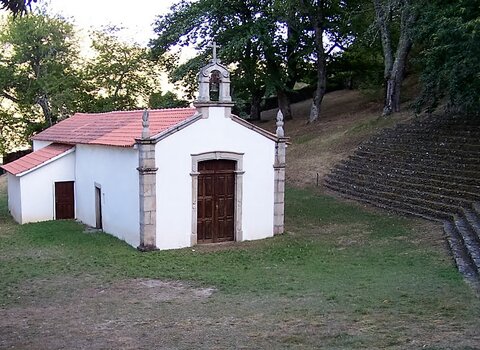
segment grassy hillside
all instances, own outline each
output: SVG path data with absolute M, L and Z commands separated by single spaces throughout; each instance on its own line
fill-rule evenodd
M 391 126 L 400 121 L 408 120 L 412 115 L 411 111 L 406 110 L 388 118 L 380 117 L 382 106 L 376 98 L 364 94 L 358 91 L 347 90 L 333 92 L 326 95 L 323 103 L 321 118 L 318 122 L 310 124 L 306 123 L 311 101 L 305 101 L 292 105 L 293 120 L 286 121 L 285 128 L 286 135 L 292 139 L 287 151 L 287 180 L 289 184 L 300 187 L 316 185 L 316 178 L 318 172 L 321 184 L 324 176 L 335 163 L 344 158 L 355 149 L 358 144 L 383 128 Z M 275 123 L 273 119 L 277 110 L 264 111 L 262 117 L 269 120 L 258 124 L 271 131 L 275 131 Z

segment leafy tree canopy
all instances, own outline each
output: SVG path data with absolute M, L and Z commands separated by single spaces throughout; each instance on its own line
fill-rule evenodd
M 480 103 L 480 79 L 479 68 L 480 46 L 480 0 L 434 0 L 432 1 L 423 1 L 419 4 L 422 8 L 419 29 L 419 40 L 422 47 L 419 60 L 421 64 L 421 79 L 423 83 L 423 92 L 419 102 L 419 107 L 425 107 L 429 110 L 433 110 L 444 99 L 447 103 L 447 108 L 457 112 L 478 115 Z
M 147 49 L 135 44 L 127 44 L 118 38 L 119 27 L 108 27 L 103 30 L 93 32 L 91 36 L 94 56 L 86 62 L 84 73 L 84 80 L 87 85 L 87 90 L 91 100 L 84 107 L 85 111 L 99 111 L 126 110 L 144 107 L 148 104 L 149 94 L 156 90 L 160 76 L 160 72 L 155 62 L 150 59 L 150 55 Z
M 79 54 L 78 45 L 72 25 L 59 18 L 50 17 L 42 15 L 32 15 L 15 19 L 10 18 L 1 28 L 0 37 L 0 44 L 4 49 L 0 56 L 0 96 L 14 103 L 25 119 L 31 122 L 37 120 L 40 114 L 44 118 L 37 124 L 40 128 L 43 122 L 52 125 L 60 118 L 68 116 L 78 103 L 78 99 L 74 97 L 81 88 L 81 82 L 76 72 L 74 63 Z
M 167 91 L 166 93 L 156 92 L 151 94 L 149 100 L 149 107 L 154 109 L 173 108 L 188 107 L 189 103 L 187 101 L 179 99 L 173 92 Z
M 179 105 L 184 103 L 169 94 L 162 95 L 159 90 L 160 82 L 160 70 L 157 64 L 151 60 L 149 50 L 140 46 L 125 43 L 118 39 L 118 28 L 110 28 L 92 33 L 92 54 L 89 58 L 81 57 L 76 33 L 73 26 L 64 19 L 41 14 L 29 14 L 29 16 L 7 18 L 5 22 L 0 24 L 0 44 L 3 49 L 0 55 L 0 152 L 6 152 L 19 145 L 25 144 L 31 135 L 78 111 L 91 112 L 145 108 L 151 101 L 150 95 L 154 93 L 156 105 L 174 104 Z
M 328 56 L 335 51 L 342 50 L 351 43 L 350 29 L 344 15 L 359 1 L 289 0 L 201 0 L 193 2 L 184 0 L 172 7 L 170 13 L 159 17 L 155 25 L 155 30 L 158 36 L 150 43 L 155 57 L 161 57 L 173 47 L 194 44 L 201 49 L 203 57 L 208 56 L 207 43 L 214 40 L 221 45 L 221 57 L 224 63 L 232 65 L 233 91 L 235 101 L 250 101 L 252 118 L 259 117 L 259 104 L 264 96 L 277 95 L 279 104 L 286 118 L 290 117 L 289 95 L 297 82 L 314 80 L 314 85 L 321 79 L 319 94 L 323 94 L 325 90 L 325 69 Z M 192 78 L 197 71 L 199 57 L 179 67 L 170 67 L 173 76 L 176 80 L 182 77 L 191 85 L 190 91 L 195 91 Z M 328 38 L 328 45 L 323 43 L 324 38 Z M 318 74 L 310 74 L 312 70 Z

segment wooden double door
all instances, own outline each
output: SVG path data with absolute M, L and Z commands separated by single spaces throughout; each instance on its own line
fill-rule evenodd
M 218 242 L 231 241 L 235 239 L 234 231 L 235 225 L 235 213 L 234 209 L 235 205 L 235 170 L 236 162 L 228 160 L 210 160 L 199 162 L 198 167 L 199 174 L 198 179 L 197 218 L 197 243 L 214 243 Z

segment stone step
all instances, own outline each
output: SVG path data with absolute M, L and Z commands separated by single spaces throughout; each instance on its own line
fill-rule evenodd
M 480 271 L 480 242 L 478 238 L 475 233 L 471 230 L 470 225 L 466 218 L 462 215 L 456 215 L 454 222 L 456 227 L 462 238 L 465 247 L 467 251 L 475 265 L 477 272 Z
M 417 165 L 404 162 L 396 162 L 392 161 L 385 165 L 385 161 L 361 157 L 357 155 L 353 155 L 346 160 L 340 162 L 340 165 L 345 167 L 366 168 L 390 174 L 391 173 L 409 176 L 413 176 L 427 180 L 436 180 L 445 182 L 449 182 L 449 181 L 470 186 L 478 186 L 477 173 L 455 169 L 434 168 L 427 166 Z
M 447 142 L 439 140 L 435 140 L 429 137 L 422 139 L 405 137 L 400 139 L 396 139 L 393 144 L 391 137 L 375 137 L 377 138 L 372 138 L 362 143 L 361 146 L 377 146 L 387 148 L 418 147 L 419 150 L 429 150 L 434 149 L 457 150 L 467 152 L 471 152 L 476 154 L 480 153 L 480 144 L 468 144 L 464 142 Z
M 471 281 L 478 281 L 479 276 L 475 265 L 468 253 L 464 245 L 463 240 L 454 223 L 448 220 L 444 221 L 444 232 L 449 246 L 458 269 L 462 275 L 466 278 Z
M 350 183 L 339 181 L 328 177 L 324 180 L 327 184 L 333 185 L 340 189 L 348 190 L 350 194 L 356 194 L 360 197 L 362 195 L 373 196 L 397 203 L 400 203 L 402 208 L 412 212 L 416 212 L 415 207 L 426 208 L 433 210 L 437 213 L 444 213 L 438 218 L 450 217 L 452 213 L 457 213 L 462 209 L 457 206 L 445 203 L 425 199 L 417 196 L 413 197 L 403 196 L 396 193 L 385 191 L 381 191 L 369 188 L 361 187 Z
M 478 140 L 479 139 L 471 139 L 451 134 L 448 136 L 440 137 L 426 133 L 427 134 L 422 134 L 412 135 L 408 134 L 400 135 L 396 134 L 391 130 L 387 131 L 384 131 L 373 136 L 369 139 L 363 142 L 362 144 L 375 144 L 387 146 L 403 145 L 408 146 L 413 144 L 431 148 L 451 148 L 478 151 L 480 146 Z M 471 142 L 465 142 L 469 140 Z
M 427 207 L 413 205 L 405 206 L 406 204 L 374 195 L 368 195 L 352 191 L 347 188 L 340 187 L 336 184 L 330 182 L 326 179 L 325 184 L 327 188 L 340 194 L 342 197 L 362 202 L 384 209 L 388 211 L 410 216 L 414 216 L 433 221 L 453 220 L 453 215 L 450 213 L 441 212 Z
M 480 216 L 473 209 L 473 205 L 470 207 L 464 207 L 463 210 L 463 215 L 468 222 L 472 230 L 480 240 Z
M 384 192 L 389 192 L 412 198 L 420 198 L 431 201 L 438 202 L 461 207 L 470 206 L 472 201 L 468 200 L 463 197 L 451 196 L 445 193 L 435 193 L 431 192 L 426 189 L 427 186 L 419 186 L 415 189 L 414 186 L 407 183 L 389 182 L 384 179 L 378 179 L 370 178 L 364 179 L 360 178 L 360 174 L 351 172 L 346 172 L 338 176 L 338 173 L 333 173 L 328 176 L 334 180 L 339 181 L 360 187 L 368 188 Z
M 416 118 L 409 122 L 384 130 L 359 146 L 355 153 L 346 160 L 339 163 L 325 179 L 325 187 L 340 194 L 341 196 L 405 215 L 411 215 L 443 222 L 445 234 L 459 271 L 480 290 L 480 118 L 465 118 L 446 116 L 431 116 L 423 118 Z
M 403 187 L 431 193 L 454 197 L 458 197 L 466 199 L 470 201 L 480 201 L 480 186 L 469 186 L 448 182 L 444 182 L 436 180 L 427 180 L 413 176 L 407 176 L 372 170 L 365 168 L 355 168 L 351 167 L 347 168 L 338 166 L 332 169 L 331 175 L 335 174 L 346 177 L 353 175 L 370 183 L 380 183 L 391 186 L 398 187 Z
M 477 216 L 480 216 L 480 202 L 476 202 L 472 204 L 473 211 L 475 212 Z
M 447 154 L 441 155 L 437 155 L 433 153 L 412 153 L 401 151 L 390 152 L 378 150 L 379 151 L 368 149 L 368 150 L 359 148 L 354 154 L 371 159 L 381 159 L 386 161 L 407 162 L 410 164 L 415 164 L 431 166 L 439 166 L 448 169 L 454 169 L 460 166 L 464 169 L 480 173 L 480 157 L 459 157 L 453 154 L 449 157 Z
M 437 126 L 431 127 L 429 126 L 424 128 L 424 127 L 413 124 L 398 124 L 393 127 L 387 128 L 382 130 L 381 133 L 387 135 L 395 135 L 401 137 L 409 135 L 419 137 L 428 137 L 441 138 L 446 137 L 467 138 L 472 139 L 480 134 L 479 128 L 475 127 L 470 131 L 466 131 L 459 127 L 447 127 L 447 129 L 442 129 L 442 127 Z
M 435 157 L 439 159 L 443 159 L 446 157 L 452 159 L 469 162 L 470 160 L 474 160 L 475 164 L 480 164 L 478 160 L 480 153 L 480 147 L 474 150 L 470 149 L 458 148 L 457 149 L 438 146 L 434 147 L 430 146 L 425 146 L 421 143 L 399 144 L 398 143 L 392 144 L 382 144 L 376 143 L 374 144 L 363 144 L 358 147 L 358 150 L 380 154 L 392 154 L 413 157 Z
M 390 189 L 386 190 L 382 190 L 375 188 L 359 186 L 349 181 L 342 181 L 337 179 L 327 178 L 330 183 L 335 182 L 338 186 L 342 186 L 355 192 L 370 195 L 375 195 L 401 203 L 406 207 L 412 205 L 430 208 L 440 212 L 449 213 L 457 213 L 461 211 L 461 206 L 445 202 L 441 202 L 431 199 L 423 197 L 421 194 L 406 194 L 406 195 L 393 192 Z
M 446 162 L 433 161 L 422 159 L 418 160 L 414 159 L 402 159 L 388 156 L 378 157 L 360 152 L 357 152 L 346 160 L 351 160 L 365 166 L 375 166 L 379 165 L 383 167 L 389 167 L 409 170 L 415 172 L 422 172 L 436 175 L 451 176 L 459 177 L 472 180 L 475 179 L 475 183 L 479 183 L 478 179 L 480 178 L 480 170 L 476 170 L 474 165 L 471 166 L 467 164 L 454 164 Z
M 418 135 L 427 133 L 431 135 L 442 136 L 450 136 L 465 137 L 469 138 L 478 137 L 480 134 L 480 129 L 476 126 L 471 126 L 469 130 L 465 130 L 466 126 L 456 125 L 430 126 L 423 126 L 412 124 L 398 124 L 392 129 L 398 134 L 414 134 Z
M 461 126 L 447 125 L 439 126 L 441 127 L 429 126 L 423 127 L 419 125 L 405 124 L 397 124 L 393 130 L 398 134 L 402 133 L 415 134 L 424 134 L 427 132 L 431 135 L 444 136 L 442 135 L 448 136 L 453 135 L 461 137 L 465 137 L 470 138 L 480 137 L 480 130 L 477 126 L 472 126 L 470 130 L 465 130 L 465 125 Z

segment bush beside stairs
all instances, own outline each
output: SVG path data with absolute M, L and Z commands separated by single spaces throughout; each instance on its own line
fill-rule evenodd
M 393 128 L 387 129 L 360 145 L 350 157 L 337 165 L 325 179 L 325 186 L 345 197 L 396 212 L 442 222 L 446 238 L 459 271 L 478 288 L 480 282 L 480 120 L 474 118 L 438 116 L 415 120 L 411 123 L 399 124 Z

